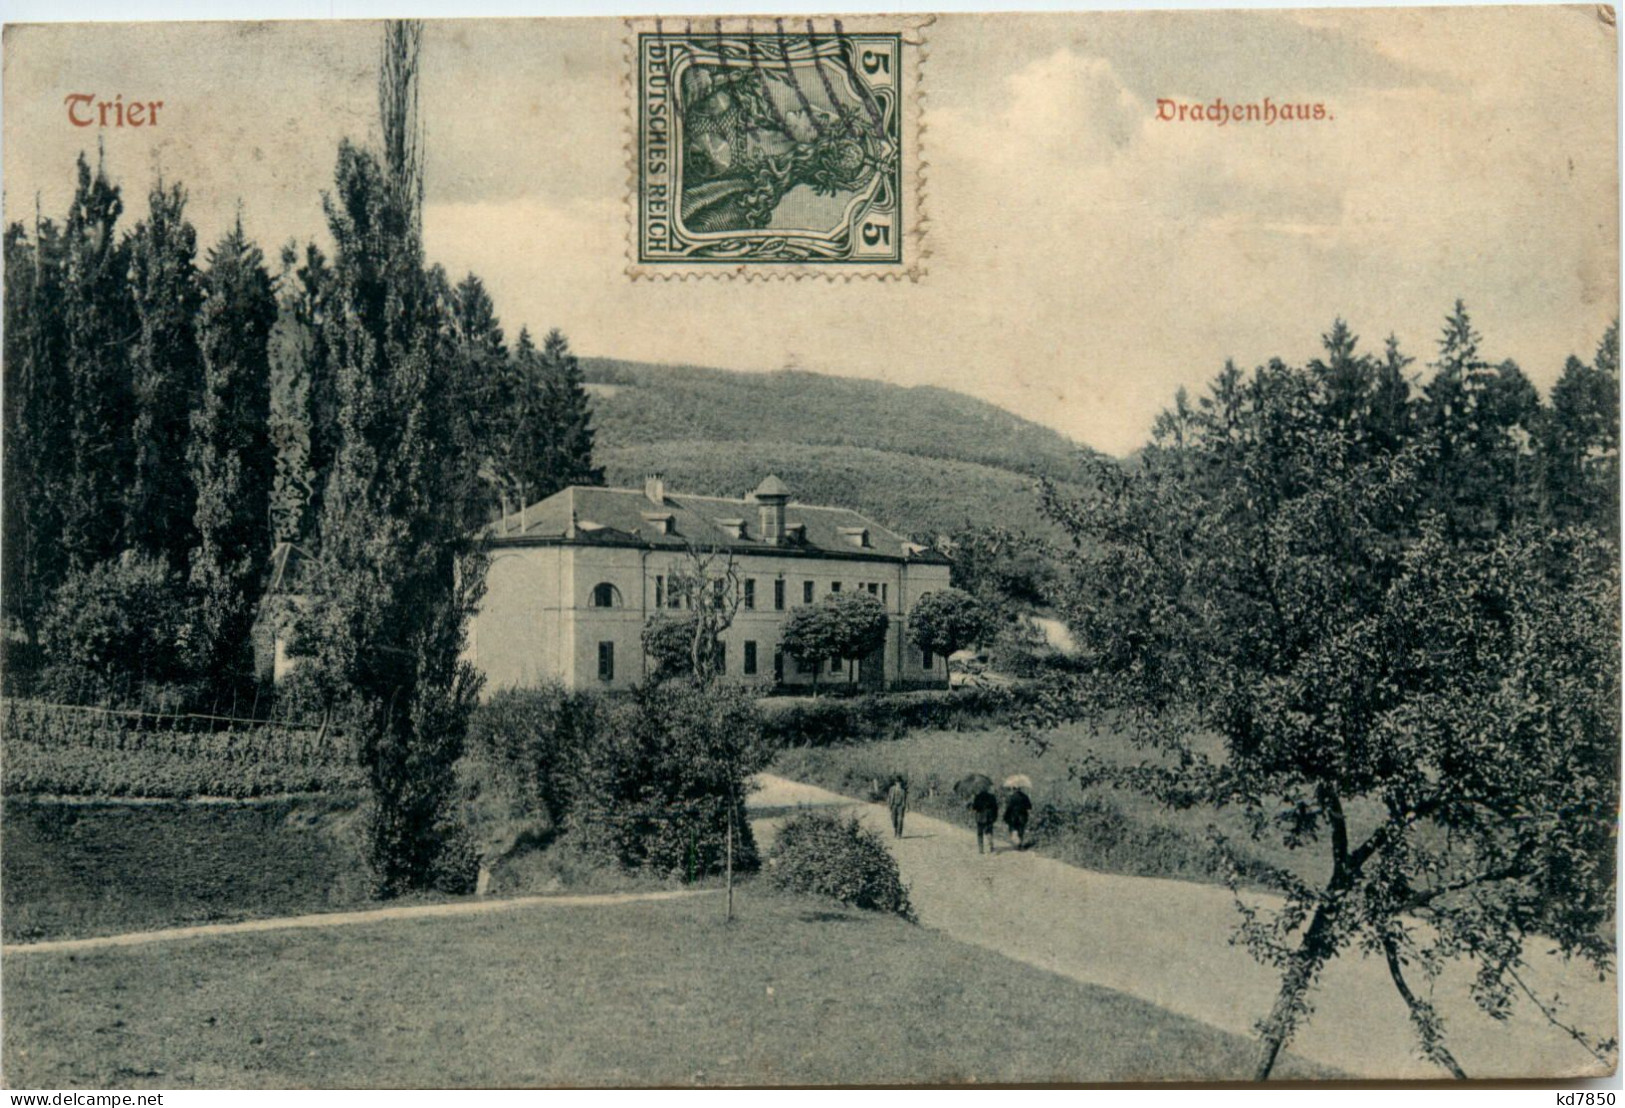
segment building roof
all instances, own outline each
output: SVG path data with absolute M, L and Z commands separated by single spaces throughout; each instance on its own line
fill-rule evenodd
M 791 490 L 775 475 L 771 474 L 765 478 L 752 495 L 758 499 L 770 497 L 781 497 L 788 498 Z
M 784 510 L 787 539 L 779 543 L 763 541 L 759 516 L 760 504 L 753 498 L 737 499 L 666 493 L 660 505 L 650 500 L 643 489 L 572 486 L 526 508 L 523 513 L 513 513 L 485 528 L 493 545 L 596 545 L 679 550 L 689 546 L 745 553 L 900 561 L 947 565 L 947 559 L 938 552 L 916 544 L 849 509 L 789 503 Z M 781 494 L 770 488 L 766 496 L 788 495 L 788 488 Z

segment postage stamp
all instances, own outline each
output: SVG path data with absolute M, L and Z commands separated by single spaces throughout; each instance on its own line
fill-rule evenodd
M 628 270 L 633 276 L 716 275 L 770 276 L 843 275 L 919 277 L 923 272 L 916 122 L 919 24 L 780 19 L 767 23 L 636 21 L 629 24 L 635 63 Z

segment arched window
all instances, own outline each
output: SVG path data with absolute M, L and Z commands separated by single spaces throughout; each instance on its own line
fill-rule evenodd
M 596 585 L 593 589 L 591 595 L 590 606 L 596 608 L 613 608 L 622 606 L 622 599 L 619 590 L 612 584 L 607 582 Z

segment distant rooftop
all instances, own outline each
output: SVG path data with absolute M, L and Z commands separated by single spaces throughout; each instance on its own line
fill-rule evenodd
M 738 552 L 855 558 L 947 564 L 944 555 L 913 542 L 850 509 L 789 503 L 783 508 L 785 537 L 775 542 L 763 538 L 762 512 L 774 510 L 756 498 L 789 499 L 790 489 L 776 477 L 768 477 L 750 496 L 739 499 L 697 496 L 665 491 L 663 480 L 655 478 L 643 489 L 572 486 L 488 525 L 485 531 L 494 545 L 513 546 L 565 544 L 624 546 L 661 549 L 714 548 Z

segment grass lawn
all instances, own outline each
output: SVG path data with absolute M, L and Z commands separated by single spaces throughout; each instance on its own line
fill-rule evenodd
M 1250 1071 L 1253 1044 L 1113 991 L 1081 985 L 901 921 L 746 885 L 739 897 L 739 920 L 726 926 L 720 896 L 603 906 L 526 909 L 494 916 L 390 922 L 313 931 L 236 936 L 73 954 L 31 954 L 6 958 L 3 971 L 4 1079 L 9 1087 L 351 1087 L 1085 1081 L 1244 1079 Z M 1329 1076 L 1289 1058 L 1282 1077 Z
M 358 799 L 332 795 L 227 802 L 5 799 L 0 851 L 0 927 L 6 942 L 27 942 L 378 906 L 366 857 L 365 827 Z M 624 873 L 559 844 L 549 849 L 517 853 L 495 869 L 492 894 L 599 893 L 669 887 L 661 879 Z M 425 891 L 389 903 L 447 901 L 446 895 Z
M 3 835 L 0 839 L 0 894 L 3 898 L 3 934 L 6 942 L 61 938 L 361 906 L 371 898 L 355 799 L 316 796 L 230 803 L 90 801 L 59 802 L 12 796 L 5 799 Z
M 1317 844 L 1290 851 L 1275 841 L 1253 842 L 1238 811 L 1171 811 L 1147 797 L 1105 786 L 1083 789 L 1069 777 L 1068 766 L 1087 750 L 1110 762 L 1137 763 L 1149 757 L 1118 735 L 1093 736 L 1075 725 L 1046 734 L 1054 746 L 1039 755 L 1012 729 L 1000 727 L 976 732 L 917 731 L 900 740 L 847 746 L 790 749 L 779 754 L 773 772 L 862 799 L 878 799 L 870 790 L 884 787 L 892 774 L 902 772 L 911 784 L 911 807 L 969 825 L 964 806 L 950 793 L 954 782 L 968 773 L 983 772 L 997 781 L 1022 772 L 1032 778 L 1036 819 L 1032 837 L 1034 849 L 1075 865 L 1109 872 L 1204 881 L 1218 881 L 1208 845 L 1208 826 L 1216 826 L 1242 854 L 1318 883 L 1330 875 L 1329 851 Z M 1356 804 L 1350 807 L 1352 829 L 1358 834 L 1365 813 Z

